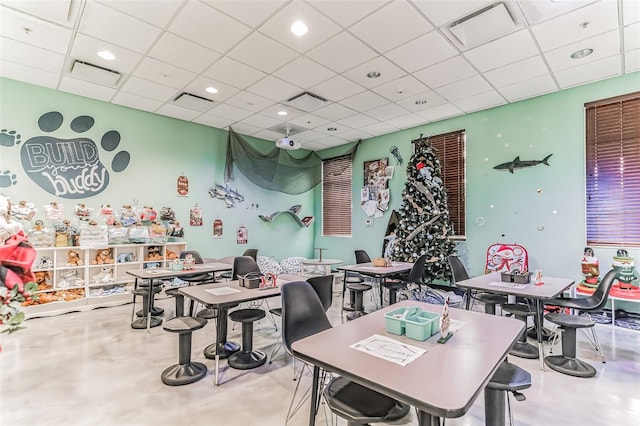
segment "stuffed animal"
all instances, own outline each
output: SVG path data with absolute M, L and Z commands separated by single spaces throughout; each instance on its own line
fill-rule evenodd
M 168 249 L 166 249 L 166 259 L 169 260 L 174 260 L 178 258 L 178 257 L 177 253 Z
M 78 251 L 74 250 L 70 250 L 69 249 L 68 254 L 67 266 L 82 266 L 83 264 Z
M 110 264 L 114 263 L 111 252 L 111 249 L 100 249 L 96 255 L 96 259 L 91 263 L 94 264 L 99 264 L 97 265 L 106 264 Z
M 34 272 L 35 280 L 35 281 L 38 286 L 38 291 L 47 290 L 51 289 L 51 283 L 50 285 L 51 276 L 51 272 L 49 271 L 36 271 L 38 272 Z
M 159 246 L 149 246 L 147 252 L 147 256 L 145 256 L 144 260 L 146 261 L 150 261 L 163 260 L 163 258 Z
M 0 195 L 0 244 L 2 244 L 10 237 L 19 233 L 23 228 L 22 224 L 16 220 L 11 217 L 11 206 L 7 197 Z

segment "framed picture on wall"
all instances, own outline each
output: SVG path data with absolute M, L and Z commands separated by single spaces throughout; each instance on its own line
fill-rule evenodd
M 364 175 L 363 188 L 361 192 L 361 206 L 368 216 L 372 216 L 381 217 L 384 211 L 388 209 L 389 198 L 388 181 L 390 178 L 389 173 L 393 174 L 393 168 L 388 171 L 388 158 L 364 162 Z

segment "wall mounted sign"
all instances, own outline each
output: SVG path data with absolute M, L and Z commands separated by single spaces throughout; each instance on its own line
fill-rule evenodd
M 216 239 L 222 239 L 223 237 L 223 223 L 221 219 L 220 218 L 216 218 L 213 223 L 213 238 Z
M 248 242 L 248 233 L 247 228 L 243 225 L 242 225 L 238 228 L 237 233 L 237 244 L 247 244 Z
M 182 175 L 178 177 L 177 182 L 177 195 L 185 197 L 188 196 L 189 190 L 189 182 L 187 177 L 183 175 Z
M 190 209 L 190 225 L 193 226 L 203 226 L 203 216 L 201 207 L 196 204 L 195 206 Z
M 361 206 L 368 216 L 382 217 L 383 213 L 388 209 L 389 199 L 388 181 L 393 174 L 393 168 L 388 168 L 388 158 L 377 160 L 364 163 L 364 186 L 361 192 Z

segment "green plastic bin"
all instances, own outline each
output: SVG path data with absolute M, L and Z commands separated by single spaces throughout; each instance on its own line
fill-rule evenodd
M 439 332 L 439 314 L 425 311 L 421 311 L 417 314 L 409 316 L 405 319 L 405 333 L 407 337 L 415 340 L 422 341 L 426 340 Z
M 390 333 L 398 335 L 402 335 L 405 334 L 405 328 L 406 316 L 414 315 L 420 311 L 420 308 L 416 307 L 411 308 L 399 308 L 395 310 L 389 312 L 385 314 L 386 330 Z

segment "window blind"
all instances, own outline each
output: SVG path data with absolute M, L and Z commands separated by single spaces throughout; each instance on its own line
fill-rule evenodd
M 323 236 L 352 236 L 352 156 L 348 155 L 324 160 L 322 164 L 322 184 Z
M 585 104 L 586 122 L 586 217 L 587 245 L 611 245 L 640 246 L 640 91 L 627 95 Z

